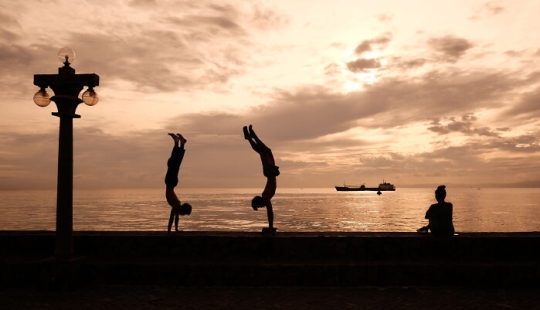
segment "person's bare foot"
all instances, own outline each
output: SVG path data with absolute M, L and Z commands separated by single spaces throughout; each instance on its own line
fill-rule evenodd
M 252 125 L 249 125 L 249 129 L 250 137 L 256 138 L 257 137 L 255 133 L 252 128 Z
M 188 141 L 180 134 L 178 133 L 176 134 L 178 138 L 182 145 L 183 144 L 184 144 Z
M 170 135 L 174 140 L 177 145 L 180 140 L 178 136 L 176 134 L 172 133 L 168 133 L 168 135 Z
M 247 141 L 250 137 L 250 132 L 249 134 L 247 126 L 244 126 L 243 129 L 244 137 Z

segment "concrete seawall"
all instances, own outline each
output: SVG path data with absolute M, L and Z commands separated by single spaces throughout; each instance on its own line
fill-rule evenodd
M 512 287 L 538 287 L 540 282 L 540 233 L 463 233 L 453 237 L 440 239 L 414 233 L 279 233 L 273 237 L 264 237 L 257 233 L 227 232 L 183 232 L 169 235 L 164 232 L 75 232 L 73 237 L 74 259 L 67 262 L 59 262 L 52 259 L 55 241 L 55 232 L 0 231 L 0 257 L 1 285 L 20 286 L 42 283 L 60 282 L 59 277 L 64 277 L 73 284 L 144 284 L 198 286 L 301 286 L 442 285 Z

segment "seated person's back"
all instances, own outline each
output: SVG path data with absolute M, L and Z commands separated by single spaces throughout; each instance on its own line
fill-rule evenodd
M 431 205 L 427 212 L 425 217 L 429 220 L 429 227 L 433 235 L 441 236 L 446 235 L 454 235 L 454 229 L 452 217 L 453 217 L 453 207 L 452 203 L 441 201 L 436 204 Z

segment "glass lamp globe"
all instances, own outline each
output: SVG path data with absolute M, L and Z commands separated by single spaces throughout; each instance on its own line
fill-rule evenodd
M 33 101 L 34 99 L 35 104 L 41 107 L 45 107 L 49 105 L 50 103 L 50 98 L 48 94 L 45 90 L 39 90 L 33 97 Z
M 75 52 L 71 49 L 67 47 L 63 47 L 65 48 L 61 48 L 58 53 L 58 57 L 61 62 L 65 64 L 66 62 L 68 63 L 72 63 L 76 58 Z
M 98 103 L 99 99 L 99 98 L 96 92 L 92 89 L 89 89 L 85 91 L 82 96 L 82 99 L 85 104 L 89 106 L 93 106 Z

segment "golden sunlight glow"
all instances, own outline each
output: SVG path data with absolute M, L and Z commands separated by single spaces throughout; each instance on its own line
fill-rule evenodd
M 356 74 L 357 76 L 362 82 L 370 84 L 375 83 L 378 79 L 378 69 L 369 69 L 364 72 Z
M 367 59 L 377 59 L 381 57 L 380 52 L 373 50 L 372 51 L 364 52 L 362 56 Z
M 348 81 L 346 82 L 345 83 L 345 90 L 348 91 L 355 91 L 360 89 L 361 85 L 361 84 L 355 81 Z
M 345 91 L 355 91 L 361 89 L 364 84 L 371 84 L 376 83 L 379 79 L 380 75 L 379 68 L 366 68 L 358 72 L 352 72 L 347 66 L 348 63 L 355 61 L 359 59 L 352 50 L 348 50 L 344 52 L 343 61 L 344 65 L 342 69 L 342 74 L 345 81 L 344 86 Z M 379 59 L 380 55 L 379 51 L 370 51 L 362 55 L 362 59 L 368 60 L 372 60 L 377 61 L 383 66 L 387 63 L 386 60 Z

